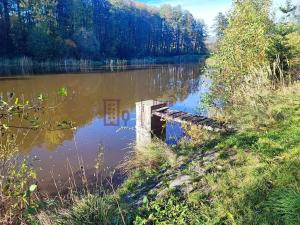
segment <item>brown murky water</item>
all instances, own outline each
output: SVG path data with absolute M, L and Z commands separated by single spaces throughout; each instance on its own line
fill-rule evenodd
M 50 192 L 54 190 L 53 177 L 61 188 L 66 180 L 70 176 L 69 165 L 73 168 L 74 172 L 79 171 L 79 157 L 84 163 L 88 177 L 93 177 L 95 172 L 95 165 L 100 146 L 104 147 L 104 167 L 114 168 L 131 149 L 131 144 L 135 142 L 135 103 L 142 100 L 154 99 L 173 102 L 173 107 L 193 112 L 198 104 L 200 94 L 207 89 L 201 73 L 200 65 L 191 64 L 189 65 L 176 65 L 158 66 L 146 69 L 117 72 L 98 72 L 83 74 L 44 75 L 24 77 L 0 78 L 0 93 L 13 92 L 18 96 L 24 95 L 26 99 L 31 99 L 42 93 L 48 96 L 48 105 L 59 105 L 55 110 L 44 115 L 44 118 L 55 121 L 70 120 L 75 122 L 77 129 L 73 131 L 69 130 L 49 131 L 45 130 L 31 131 L 24 137 L 20 138 L 20 150 L 25 154 L 33 158 L 33 166 L 38 170 L 39 184 L 42 190 Z M 57 90 L 62 86 L 68 88 L 68 96 L 63 100 L 57 96 Z M 109 102 L 113 104 L 112 108 L 108 106 Z M 119 129 L 126 126 L 130 129 Z

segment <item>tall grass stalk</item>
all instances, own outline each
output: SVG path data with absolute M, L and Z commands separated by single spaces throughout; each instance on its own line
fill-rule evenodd
M 298 225 L 300 221 L 300 193 L 295 191 L 291 189 L 275 189 L 271 194 L 266 205 L 269 210 L 270 210 L 271 214 L 279 223 L 289 225 Z
M 274 107 L 273 100 L 273 93 L 282 91 L 293 82 L 290 72 L 285 72 L 281 66 L 280 62 L 274 62 L 273 66 L 263 66 L 259 68 L 254 68 L 247 74 L 241 77 L 237 86 L 227 91 L 225 90 L 227 98 L 224 105 L 220 107 L 213 107 L 210 111 L 217 115 L 223 115 L 227 122 L 233 123 L 237 125 L 238 129 L 247 129 L 257 127 L 265 127 L 277 121 L 280 116 Z M 218 95 L 222 101 L 222 91 Z
M 153 142 L 148 145 L 144 146 L 136 146 L 134 151 L 130 152 L 125 158 L 124 160 L 119 167 L 123 172 L 127 174 L 133 171 L 140 170 L 151 169 L 155 169 L 159 168 L 162 164 L 166 164 L 167 163 L 171 165 L 176 161 L 176 155 L 164 144 L 157 140 L 156 141 L 154 140 Z

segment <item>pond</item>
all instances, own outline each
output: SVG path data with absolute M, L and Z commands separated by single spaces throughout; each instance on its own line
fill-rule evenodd
M 135 103 L 144 100 L 170 101 L 172 108 L 195 113 L 198 109 L 201 94 L 207 91 L 209 81 L 202 74 L 201 64 L 183 64 L 181 65 L 162 65 L 152 66 L 148 68 L 132 70 L 103 72 L 103 71 L 89 73 L 41 75 L 0 78 L 0 93 L 14 92 L 18 96 L 23 96 L 27 99 L 31 99 L 42 93 L 47 96 L 47 104 L 56 106 L 54 110 L 43 116 L 52 121 L 70 120 L 76 123 L 76 130 L 63 130 L 53 131 L 41 130 L 31 131 L 25 135 L 19 137 L 20 149 L 23 155 L 28 155 L 32 160 L 32 164 L 38 172 L 38 178 L 40 190 L 51 193 L 56 191 L 54 180 L 59 188 L 63 188 L 68 177 L 70 177 L 71 169 L 73 173 L 80 171 L 80 167 L 83 163 L 88 178 L 95 176 L 95 165 L 99 152 L 103 152 L 103 160 L 104 168 L 111 169 L 116 167 L 132 149 L 136 137 L 135 130 Z M 180 137 L 181 131 L 175 126 L 168 126 L 166 142 L 173 143 L 173 137 Z M 57 96 L 57 90 L 61 87 L 66 87 L 68 91 L 68 96 L 62 99 Z M 112 104 L 112 108 L 107 105 Z

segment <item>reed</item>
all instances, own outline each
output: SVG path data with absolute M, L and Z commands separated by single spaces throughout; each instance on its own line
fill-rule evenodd
M 20 57 L 22 58 L 8 59 L 4 58 L 0 59 L 0 75 L 30 75 L 38 73 L 58 73 L 81 72 L 89 72 L 94 70 L 105 65 L 103 61 L 94 61 L 83 59 L 79 60 L 73 59 L 49 60 L 44 61 L 40 62 L 27 57 Z
M 169 147 L 165 144 L 158 140 L 154 140 L 151 144 L 147 145 L 136 146 L 134 150 L 127 155 L 124 160 L 119 167 L 125 174 L 129 174 L 133 171 L 145 170 L 150 169 L 158 169 L 161 165 L 166 164 L 172 165 L 174 164 L 176 160 L 176 156 Z
M 146 66 L 157 64 L 165 64 L 194 62 L 198 62 L 204 59 L 206 57 L 203 55 L 185 55 L 183 56 L 161 57 L 152 57 L 132 59 L 107 59 L 96 61 L 85 59 L 74 59 L 70 58 L 60 59 L 51 59 L 44 61 L 37 61 L 25 56 L 24 57 L 16 58 L 8 59 L 10 58 L 0 58 L 0 75 L 29 75 L 41 73 L 59 73 L 82 72 L 90 72 L 96 70 L 107 70 L 111 71 L 118 70 L 125 70 L 132 67 L 137 68 L 142 68 Z

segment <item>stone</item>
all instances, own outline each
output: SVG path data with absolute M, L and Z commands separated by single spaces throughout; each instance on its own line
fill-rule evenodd
M 181 186 L 181 191 L 185 194 L 189 194 L 190 193 L 195 189 L 192 184 L 187 184 L 186 186 L 182 187 Z
M 170 182 L 170 188 L 173 188 L 180 187 L 187 184 L 191 183 L 192 179 L 191 176 L 187 175 L 183 175 L 176 178 L 176 179 Z
M 204 176 L 205 174 L 205 169 L 203 168 L 198 164 L 194 165 L 189 169 L 192 171 L 196 173 L 200 176 Z
M 155 187 L 155 189 L 158 189 L 163 186 L 163 182 L 162 181 L 158 183 Z
M 167 195 L 168 193 L 168 188 L 166 188 L 162 190 L 157 194 L 157 197 L 163 197 Z
M 166 176 L 168 180 L 173 180 L 177 177 L 175 173 L 171 173 L 173 174 L 170 174 Z
M 220 165 L 217 165 L 216 168 L 217 170 L 222 171 L 223 169 L 224 168 Z
M 212 151 L 210 152 L 208 152 L 203 155 L 203 161 L 209 161 L 210 162 L 214 160 L 217 156 L 216 152 Z
M 179 156 L 176 161 L 177 161 L 177 164 L 180 165 L 185 163 L 187 159 L 185 156 Z
M 182 171 L 187 168 L 187 164 L 182 164 L 177 168 L 181 171 Z

